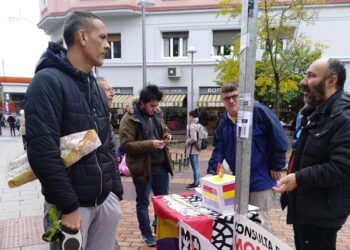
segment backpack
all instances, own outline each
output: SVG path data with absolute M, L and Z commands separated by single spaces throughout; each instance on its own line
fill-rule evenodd
M 197 126 L 197 140 L 195 144 L 195 145 L 198 150 L 202 150 L 207 148 L 208 144 L 208 134 L 207 130 L 202 124 L 198 123 Z

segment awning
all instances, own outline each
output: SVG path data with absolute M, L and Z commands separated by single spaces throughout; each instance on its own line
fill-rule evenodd
M 130 97 L 132 97 L 132 95 L 117 95 L 115 96 L 114 96 L 112 101 L 111 108 L 124 108 L 124 102 Z
M 186 96 L 187 95 L 164 95 L 160 104 L 161 107 L 183 107 L 183 102 Z
M 198 107 L 223 107 L 224 105 L 221 98 L 221 95 L 205 94 L 204 95 L 200 95 L 198 103 Z

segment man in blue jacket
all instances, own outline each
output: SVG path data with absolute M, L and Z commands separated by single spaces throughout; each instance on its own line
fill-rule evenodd
M 261 216 L 265 221 L 265 227 L 271 230 L 267 211 L 271 208 L 278 205 L 278 201 L 272 188 L 276 185 L 276 181 L 281 175 L 280 170 L 285 167 L 286 159 L 286 152 L 288 148 L 287 140 L 283 129 L 276 115 L 267 107 L 255 101 L 253 113 L 253 134 L 251 160 L 250 189 L 249 203 L 256 206 L 260 207 Z M 214 149 L 211 157 L 209 161 L 208 174 L 217 174 L 217 164 L 225 159 L 227 162 L 233 174 L 235 174 L 236 165 L 236 145 L 237 117 L 239 93 L 237 83 L 232 82 L 224 85 L 221 89 L 221 96 L 227 111 L 221 119 L 215 132 L 214 139 Z
M 42 192 L 45 197 L 45 208 L 53 204 L 62 212 L 61 225 L 71 231 L 81 231 L 83 235 L 82 249 L 87 250 L 103 249 L 110 250 L 114 249 L 115 234 L 121 211 L 119 201 L 122 197 L 123 190 L 121 185 L 120 176 L 116 176 L 115 168 L 116 164 L 111 153 L 114 146 L 111 142 L 111 134 L 107 99 L 104 93 L 98 87 L 92 72 L 93 66 L 102 66 L 105 52 L 109 47 L 105 25 L 99 17 L 91 13 L 85 12 L 72 12 L 66 20 L 63 31 L 64 39 L 68 50 L 55 43 L 50 43 L 48 49 L 44 52 L 37 65 L 35 75 L 27 91 L 25 108 L 26 118 L 27 152 L 29 162 L 42 187 Z M 101 146 L 66 169 L 60 156 L 60 137 L 91 129 L 95 130 L 101 142 Z M 51 248 L 57 247 L 52 244 Z

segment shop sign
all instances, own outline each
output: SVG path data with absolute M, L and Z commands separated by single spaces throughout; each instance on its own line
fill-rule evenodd
M 133 95 L 133 87 L 113 87 L 114 94 L 119 95 L 117 94 L 124 95 Z
M 160 90 L 164 93 L 162 94 L 169 95 L 186 95 L 187 93 L 187 88 L 185 87 L 160 87 Z
M 213 86 L 215 87 L 200 87 L 200 94 L 210 94 L 217 95 L 221 93 L 220 90 L 221 92 L 221 87 Z

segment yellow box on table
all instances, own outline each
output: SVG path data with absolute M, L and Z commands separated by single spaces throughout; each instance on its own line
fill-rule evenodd
M 221 177 L 218 175 L 204 177 L 200 179 L 201 184 L 202 198 L 202 205 L 207 208 L 215 211 L 224 215 L 230 215 L 234 214 L 235 194 L 235 176 L 226 174 Z

